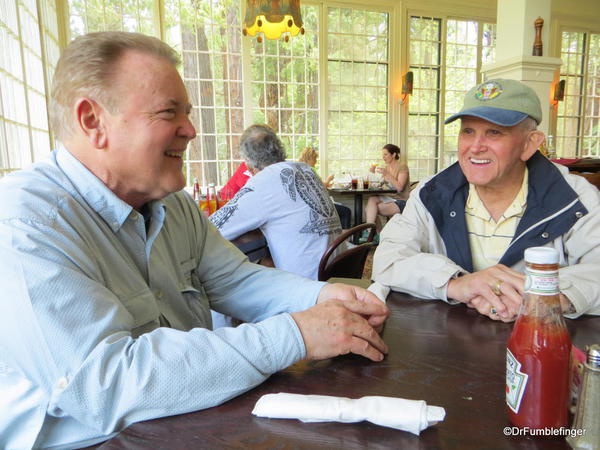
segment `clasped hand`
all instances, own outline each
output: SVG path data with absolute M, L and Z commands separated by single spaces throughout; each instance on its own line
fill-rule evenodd
M 342 284 L 328 284 L 322 288 L 316 305 L 304 311 L 293 313 L 292 316 L 299 328 L 305 344 L 307 359 L 322 359 L 334 357 L 343 354 L 353 353 L 361 355 L 375 361 L 381 361 L 388 349 L 378 333 L 389 314 L 389 308 L 368 290 L 359 287 Z
M 520 273 L 501 264 L 497 264 L 486 269 L 448 281 L 447 297 L 461 302 L 494 320 L 500 320 L 507 322 L 514 320 L 518 314 L 524 291 L 525 276 Z

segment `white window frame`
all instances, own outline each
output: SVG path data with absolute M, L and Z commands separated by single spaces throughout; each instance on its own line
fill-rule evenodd
M 449 150 L 445 148 L 446 138 L 457 135 L 448 132 L 447 128 L 453 125 L 444 126 L 444 121 L 451 113 L 447 111 L 445 98 L 447 93 L 446 86 L 447 68 L 446 61 L 448 25 L 449 20 L 478 22 L 478 36 L 476 69 L 476 83 L 482 82 L 484 74 L 482 73 L 483 25 L 496 23 L 491 18 L 479 16 L 468 16 L 463 14 L 439 13 L 434 14 L 430 11 L 424 10 L 407 10 L 406 26 L 404 32 L 407 51 L 410 47 L 410 21 L 412 17 L 419 17 L 440 20 L 439 58 L 440 64 L 436 66 L 439 71 L 438 110 L 428 115 L 437 115 L 437 134 L 429 135 L 435 138 L 436 146 L 434 158 L 415 158 L 408 154 L 410 150 L 407 146 L 407 160 L 411 174 L 411 179 L 423 178 L 418 176 L 412 176 L 412 172 L 416 174 L 423 170 L 419 162 L 433 160 L 434 164 L 433 170 L 429 170 L 424 176 L 433 175 L 450 165 L 455 159 L 456 150 Z M 413 114 L 409 114 L 410 97 L 405 103 L 406 136 L 408 137 L 409 119 Z M 408 70 L 417 65 L 412 63 L 408 54 L 406 65 Z M 445 159 L 451 159 L 447 163 Z
M 56 62 L 48 52 L 50 41 L 58 42 L 59 37 L 52 33 L 48 9 L 54 7 L 57 17 L 56 3 L 42 0 L 6 0 L 4 7 L 5 11 L 11 5 L 15 14 L 16 30 L 12 30 L 2 24 L 2 29 L 16 39 L 19 53 L 18 57 L 21 68 L 21 78 L 0 68 L 3 77 L 12 80 L 17 89 L 22 89 L 25 113 L 25 121 L 13 121 L 4 113 L 15 106 L 7 103 L 12 95 L 10 92 L 3 92 L 0 86 L 0 147 L 1 154 L 0 178 L 8 173 L 25 167 L 31 163 L 43 158 L 54 146 L 54 139 L 50 129 L 47 108 L 49 96 L 49 74 Z M 14 150 L 14 142 L 9 142 L 7 129 L 9 125 L 14 129 L 21 128 L 26 130 L 27 145 L 21 144 L 29 150 L 19 153 L 20 157 L 17 161 L 10 156 L 9 145 Z M 42 88 L 34 87 L 30 80 L 33 75 L 27 64 L 28 58 L 34 58 L 42 73 L 37 75 L 41 78 Z M 40 98 L 46 110 L 42 115 L 42 126 L 34 124 L 33 114 L 40 114 L 37 107 L 32 111 L 33 94 Z M 27 40 L 25 25 L 28 16 L 35 21 L 37 27 L 28 31 L 36 34 L 28 37 L 36 40 Z
M 560 80 L 566 80 L 565 87 L 565 99 L 558 104 L 551 128 L 553 136 L 550 140 L 549 146 L 556 146 L 557 156 L 562 157 L 600 157 L 600 142 L 596 142 L 596 152 L 592 153 L 584 153 L 583 142 L 585 138 L 585 128 L 586 122 L 589 118 L 586 114 L 586 108 L 589 97 L 587 90 L 589 81 L 589 64 L 590 50 L 589 39 L 592 34 L 600 36 L 600 29 L 593 29 L 564 25 L 559 28 L 557 39 L 558 45 L 557 50 L 558 56 L 562 58 L 562 38 L 563 32 L 580 33 L 584 34 L 584 42 L 582 68 L 582 72 L 577 74 L 572 73 L 568 73 L 563 70 L 564 62 L 560 69 L 559 76 Z M 559 119 L 567 117 L 576 119 L 578 123 L 576 135 L 564 136 L 564 129 L 559 131 Z M 578 114 L 566 116 L 561 110 L 564 111 L 565 103 L 571 97 L 578 97 L 577 104 Z M 580 78 L 581 82 L 581 92 L 574 94 L 569 91 L 570 87 L 568 82 L 568 78 Z M 575 149 L 571 148 L 565 149 L 563 143 L 565 139 L 575 139 Z M 596 139 L 600 140 L 600 136 L 596 136 Z M 599 116 L 592 116 L 596 118 Z
M 362 0 L 348 0 L 341 2 L 322 0 L 308 0 L 304 3 L 319 7 L 319 70 L 320 74 L 319 93 L 319 111 L 329 111 L 328 101 L 327 38 L 326 34 L 328 17 L 327 7 L 350 8 L 384 12 L 388 14 L 388 71 L 387 140 L 399 145 L 402 149 L 406 149 L 408 113 L 407 105 L 401 102 L 400 86 L 402 74 L 406 72 L 408 63 L 407 46 L 408 41 L 407 28 L 408 18 L 412 15 L 442 17 L 447 17 L 455 13 L 461 18 L 491 22 L 496 9 L 488 8 L 479 9 L 491 17 L 473 17 L 469 6 L 450 8 L 447 4 L 435 10 L 413 10 L 394 0 L 378 0 L 376 4 L 367 4 Z M 248 60 L 250 56 L 250 41 L 246 37 L 242 42 L 242 78 L 244 127 L 252 123 L 252 100 L 251 84 L 247 82 L 250 71 Z M 327 175 L 329 158 L 327 146 L 327 114 L 320 113 L 319 118 L 319 147 L 321 160 L 320 167 L 322 176 Z M 65 46 L 69 39 L 69 17 L 67 0 L 53 0 L 57 2 L 58 29 L 61 48 Z M 165 12 L 165 0 L 154 0 L 153 34 L 164 39 L 166 31 L 164 22 Z M 239 0 L 242 5 L 242 15 L 243 17 L 244 0 Z M 401 158 L 407 159 L 404 151 Z M 367 156 L 365 164 L 370 162 Z M 188 179 L 188 184 L 193 181 Z M 39 2 L 45 0 L 33 0 Z

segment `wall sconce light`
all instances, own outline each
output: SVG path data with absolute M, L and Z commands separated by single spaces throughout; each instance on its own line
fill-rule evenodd
M 402 78 L 402 94 L 405 95 L 411 95 L 413 90 L 413 73 L 412 71 L 408 71 Z
M 554 86 L 554 90 L 553 99 L 555 103 L 555 104 L 559 101 L 563 101 L 564 99 L 565 87 L 565 80 L 561 80 Z
M 413 90 L 413 72 L 411 71 L 407 71 L 402 77 L 402 84 L 401 93 L 403 97 L 402 96 L 401 103 L 403 104 L 405 103 L 408 96 L 412 94 Z
M 243 25 L 243 35 L 257 36 L 258 42 L 262 42 L 262 38 L 277 40 L 283 33 L 285 42 L 289 42 L 289 37 L 304 33 L 303 23 L 300 10 L 300 0 L 246 0 L 246 12 Z

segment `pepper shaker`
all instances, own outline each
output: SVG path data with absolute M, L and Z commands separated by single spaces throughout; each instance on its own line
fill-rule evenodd
M 583 379 L 572 429 L 573 433 L 569 435 L 566 439 L 573 449 L 600 449 L 600 345 L 596 344 L 588 347 L 586 362 L 584 365 Z

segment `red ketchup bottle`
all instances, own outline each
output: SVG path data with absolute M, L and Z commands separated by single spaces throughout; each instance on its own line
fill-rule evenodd
M 544 247 L 533 247 L 525 251 L 526 274 L 525 297 L 508 343 L 507 352 L 506 397 L 507 409 L 509 421 L 517 427 L 535 429 L 568 427 L 569 384 L 571 341 L 563 317 L 559 298 L 558 277 L 558 254 L 555 249 Z

